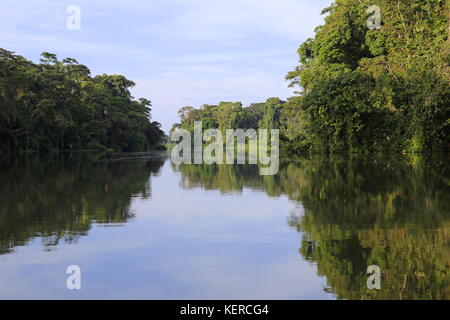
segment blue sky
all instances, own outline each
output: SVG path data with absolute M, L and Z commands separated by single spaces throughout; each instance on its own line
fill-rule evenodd
M 274 0 L 150 0 L 144 1 L 84 0 L 1 0 L 0 5 L 0 47 L 13 51 L 37 62 L 42 51 L 55 52 L 60 58 L 71 57 L 88 66 L 94 73 L 122 74 L 137 83 L 132 92 L 136 98 L 143 97 L 149 98 L 153 104 L 152 119 L 161 122 L 166 132 L 177 120 L 177 109 L 187 105 L 198 107 L 204 104 L 214 104 L 220 101 L 242 101 L 244 105 L 262 101 L 269 97 L 287 98 L 293 94 L 283 76 L 297 64 L 297 49 L 300 43 L 314 34 L 314 28 L 324 22 L 319 11 L 330 4 L 332 0 Z M 68 5 L 78 5 L 81 10 L 81 30 L 70 30 L 65 26 L 69 15 L 66 11 Z

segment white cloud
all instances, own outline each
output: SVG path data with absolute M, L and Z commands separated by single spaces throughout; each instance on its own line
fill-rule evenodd
M 297 41 L 301 38 L 311 34 L 318 21 L 321 6 L 326 6 L 330 1 L 314 1 L 316 2 L 292 0 L 280 0 L 276 2 L 269 0 L 219 0 L 213 1 L 200 0 L 186 1 L 171 1 L 173 5 L 182 7 L 181 13 L 159 24 L 159 29 L 152 26 L 141 30 L 150 33 L 158 33 L 168 37 L 183 38 L 193 40 L 206 40 L 220 42 L 234 40 L 241 41 L 258 33 L 276 36 L 282 38 Z
M 175 120 L 178 107 L 185 105 L 198 106 L 205 103 L 216 103 L 221 100 L 236 100 L 248 103 L 255 99 L 259 101 L 271 96 L 287 97 L 291 93 L 283 79 L 286 72 L 292 69 L 297 62 L 296 50 L 299 44 L 312 34 L 315 27 L 323 21 L 320 12 L 331 0 L 310 1 L 302 0 L 216 0 L 90 1 L 86 0 L 68 1 L 32 0 L 1 0 L 0 5 L 0 42 L 2 47 L 35 60 L 42 51 L 56 52 L 60 57 L 70 56 L 89 66 L 94 73 L 121 73 L 135 81 L 137 85 L 133 92 L 136 96 L 145 96 L 153 100 L 154 118 L 162 123 L 166 131 Z M 72 4 L 80 5 L 82 14 L 81 31 L 66 30 L 66 7 Z

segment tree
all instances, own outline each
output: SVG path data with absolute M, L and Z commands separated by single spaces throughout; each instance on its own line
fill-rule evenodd
M 151 102 L 146 99 L 134 100 L 129 90 L 135 83 L 122 75 L 101 75 L 92 77 L 89 68 L 68 57 L 60 62 L 55 54 L 44 52 L 39 64 L 35 64 L 7 50 L 0 49 L 0 151 L 7 154 L 25 152 L 47 152 L 53 150 L 94 149 L 112 149 L 120 151 L 147 150 L 150 146 L 159 144 L 163 135 L 156 123 L 151 122 Z
M 302 116 L 309 122 L 305 138 L 308 142 L 310 151 L 330 152 L 347 150 L 352 152 L 383 151 L 441 151 L 450 149 L 450 66 L 450 50 L 448 16 L 448 8 L 443 0 L 410 0 L 404 1 L 384 0 L 372 1 L 338 0 L 322 12 L 328 13 L 324 25 L 317 28 L 315 37 L 303 42 L 298 51 L 300 65 L 286 75 L 286 79 L 290 81 L 290 86 L 300 86 Z M 381 7 L 382 25 L 380 29 L 370 30 L 367 26 L 368 15 L 366 10 L 371 4 Z

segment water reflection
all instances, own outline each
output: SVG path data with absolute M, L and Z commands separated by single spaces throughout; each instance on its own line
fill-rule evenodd
M 172 298 L 327 298 L 329 293 L 340 299 L 448 299 L 450 294 L 450 170 L 448 158 L 431 158 L 399 156 L 356 158 L 300 159 L 281 162 L 279 174 L 272 176 L 261 176 L 256 165 L 187 165 L 175 166 L 162 157 L 135 155 L 116 155 L 112 157 L 79 154 L 65 157 L 0 164 L 0 256 L 11 258 L 0 262 L 2 268 L 1 283 L 17 283 L 24 275 L 31 279 L 56 279 L 53 284 L 45 283 L 49 297 L 71 297 L 60 284 L 65 282 L 63 268 L 72 262 L 72 255 L 77 254 L 76 262 L 87 268 L 86 275 L 92 288 L 82 292 L 84 298 L 106 298 L 127 290 L 127 297 Z M 369 265 L 378 265 L 382 272 L 382 290 L 368 290 L 366 269 Z M 45 249 L 49 250 L 63 243 L 78 243 L 57 252 L 37 254 L 32 239 L 41 239 Z M 20 297 L 29 292 L 29 280 L 14 293 L 0 290 L 0 296 Z M 99 231 L 93 224 L 125 227 Z M 32 248 L 12 255 L 3 255 L 25 245 Z M 299 232 L 299 257 L 296 253 L 295 230 Z M 95 251 L 95 259 L 89 255 L 89 250 Z M 76 241 L 86 239 L 83 247 Z M 46 272 L 47 268 L 53 270 L 50 277 Z M 34 291 L 43 286 L 35 285 Z
M 142 161 L 120 161 L 116 158 L 104 159 L 93 159 L 91 155 L 78 154 L 70 156 L 65 155 L 54 159 L 42 159 L 30 161 L 21 160 L 13 163 L 2 163 L 0 170 L 0 254 L 11 253 L 15 247 L 27 244 L 32 238 L 39 237 L 46 249 L 50 250 L 61 242 L 74 243 L 81 236 L 87 235 L 92 223 L 125 223 L 134 216 L 130 210 L 130 198 L 135 195 L 145 198 L 151 197 L 150 175 L 157 173 L 164 162 L 163 158 L 156 157 Z
M 250 166 L 214 165 L 182 165 L 174 168 L 182 173 L 182 187 L 189 188 L 200 186 L 207 190 L 216 189 L 222 192 L 241 192 L 245 188 L 263 190 L 270 196 L 288 195 L 289 199 L 300 202 L 304 208 L 302 216 L 293 213 L 288 219 L 288 224 L 302 233 L 300 253 L 307 260 L 317 265 L 318 276 L 326 276 L 330 291 L 339 299 L 448 299 L 450 295 L 450 172 L 448 159 L 397 156 L 355 159 L 306 159 L 282 163 L 279 174 L 275 176 L 259 176 L 257 168 Z M 382 271 L 382 290 L 368 290 L 366 283 L 368 277 L 366 273 L 368 265 L 378 265 Z

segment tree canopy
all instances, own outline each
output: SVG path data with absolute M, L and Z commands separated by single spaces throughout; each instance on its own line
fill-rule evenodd
M 121 75 L 109 75 L 105 74 L 93 76 L 87 67 L 70 58 L 59 61 L 55 54 L 43 52 L 39 65 L 27 60 L 23 57 L 0 48 L 0 151 L 4 153 L 35 152 L 46 152 L 54 150 L 96 149 L 110 149 L 120 151 L 143 151 L 161 142 L 164 136 L 159 123 L 151 120 L 151 101 L 144 99 L 134 100 L 129 90 L 134 86 L 134 82 Z
M 338 0 L 323 12 L 328 13 L 324 25 L 317 28 L 315 37 L 304 42 L 298 50 L 300 64 L 295 70 L 288 73 L 286 77 L 291 86 L 300 86 L 302 99 L 298 107 L 308 115 L 306 142 L 313 151 L 441 151 L 450 148 L 450 80 L 449 11 L 448 2 L 441 0 L 380 0 L 372 1 Z M 372 5 L 379 6 L 381 15 L 380 28 L 368 28 L 367 21 L 370 17 L 366 10 Z
M 425 151 L 440 152 L 450 149 L 450 67 L 449 6 L 448 1 L 438 0 L 369 0 L 337 0 L 322 12 L 326 15 L 325 24 L 316 28 L 314 38 L 307 39 L 298 49 L 299 65 L 285 76 L 290 86 L 297 88 L 297 95 L 284 101 L 274 98 L 242 108 L 240 103 L 220 103 L 215 106 L 204 106 L 198 109 L 184 107 L 181 113 L 181 123 L 174 126 L 189 128 L 195 120 L 204 120 L 208 126 L 219 128 L 280 128 L 283 150 L 293 153 L 316 152 L 322 153 L 349 152 L 408 152 Z M 375 4 L 381 14 L 379 28 L 369 28 L 368 21 L 373 18 L 367 9 Z

